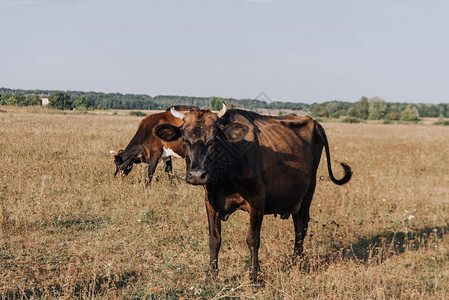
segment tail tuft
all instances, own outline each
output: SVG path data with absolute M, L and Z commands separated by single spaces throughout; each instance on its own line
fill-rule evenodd
M 333 180 L 335 184 L 340 185 L 342 185 L 350 181 L 351 178 L 353 173 L 350 166 L 345 163 L 340 163 L 344 170 L 344 176 L 343 178 L 338 180 L 336 179 L 335 181 Z

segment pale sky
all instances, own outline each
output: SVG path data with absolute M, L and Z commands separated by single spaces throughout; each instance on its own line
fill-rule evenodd
M 262 90 L 273 100 L 311 103 L 334 100 L 357 101 L 362 96 L 379 96 L 387 101 L 440 103 L 449 101 L 449 1 L 437 0 L 363 0 L 350 1 L 328 0 L 319 1 L 285 0 L 151 0 L 0 0 L 0 88 L 73 90 L 158 95 L 216 96 L 239 98 L 255 98 Z

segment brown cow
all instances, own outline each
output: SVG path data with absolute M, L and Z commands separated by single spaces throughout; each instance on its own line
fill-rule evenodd
M 184 158 L 184 150 L 180 139 L 168 142 L 158 139 L 153 133 L 153 128 L 159 124 L 166 123 L 176 126 L 182 125 L 183 121 L 173 116 L 167 108 L 166 112 L 152 114 L 143 119 L 140 123 L 137 131 L 125 150 L 109 151 L 115 154 L 114 159 L 116 166 L 115 176 L 120 172 L 126 176 L 132 170 L 133 164 L 138 164 L 142 162 L 148 163 L 148 183 L 150 183 L 158 162 L 162 159 L 165 165 L 165 170 L 168 174 L 172 173 L 172 164 L 171 157 Z M 180 111 L 185 111 L 199 108 L 191 106 L 175 106 Z
M 221 221 L 226 221 L 231 214 L 238 209 L 248 211 L 250 218 L 247 241 L 250 250 L 252 266 L 250 276 L 251 280 L 256 281 L 259 268 L 258 254 L 262 221 L 265 214 L 278 214 L 285 220 L 292 214 L 295 232 L 294 257 L 302 254 L 304 240 L 309 220 L 309 210 L 316 184 L 316 175 L 323 147 L 325 148 L 329 175 L 332 181 L 339 185 L 347 183 L 352 175 L 351 168 L 343 162 L 344 175 L 342 179 L 336 179 L 332 173 L 328 143 L 325 132 L 321 125 L 311 118 L 292 115 L 278 117 L 264 116 L 253 112 L 235 109 L 227 110 L 223 102 L 223 108 L 218 114 L 205 110 L 192 110 L 185 114 L 172 109 L 172 114 L 184 121 L 183 125 L 162 124 L 155 127 L 154 133 L 163 140 L 170 141 L 182 138 L 186 157 L 187 176 L 186 181 L 191 184 L 205 185 L 206 195 L 206 207 L 209 225 L 210 262 L 209 269 L 212 276 L 216 275 L 218 267 L 218 254 L 221 242 Z

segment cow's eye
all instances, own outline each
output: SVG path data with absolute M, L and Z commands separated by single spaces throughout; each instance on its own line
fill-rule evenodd
M 182 142 L 185 144 L 190 145 L 191 143 L 191 142 L 185 139 L 182 139 Z

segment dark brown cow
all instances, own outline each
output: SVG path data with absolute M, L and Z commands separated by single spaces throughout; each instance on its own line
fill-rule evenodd
M 116 166 L 115 176 L 120 172 L 125 175 L 128 175 L 134 164 L 144 162 L 149 164 L 148 169 L 148 183 L 150 183 L 158 162 L 162 159 L 165 165 L 165 170 L 169 175 L 172 171 L 172 164 L 171 157 L 184 158 L 185 156 L 183 147 L 180 139 L 168 142 L 158 139 L 153 133 L 153 128 L 159 124 L 166 123 L 176 126 L 180 126 L 183 121 L 173 116 L 167 108 L 166 112 L 152 114 L 143 119 L 140 123 L 137 131 L 125 150 L 110 151 L 115 154 L 114 159 Z M 199 108 L 191 106 L 175 106 L 180 111 L 185 111 Z
M 183 125 L 160 124 L 155 129 L 155 135 L 166 141 L 172 141 L 182 137 L 186 158 L 187 173 L 186 180 L 189 184 L 205 185 L 206 195 L 206 207 L 209 225 L 210 265 L 210 273 L 215 277 L 218 266 L 217 262 L 221 241 L 221 221 L 226 221 L 231 214 L 238 209 L 246 211 L 250 214 L 250 223 L 246 240 L 250 250 L 252 264 L 250 278 L 255 282 L 259 268 L 258 253 L 262 220 L 265 214 L 278 214 L 285 220 L 292 214 L 295 232 L 294 257 L 302 254 L 304 240 L 309 220 L 309 210 L 316 184 L 316 175 L 323 147 L 325 148 L 329 175 L 332 181 L 339 185 L 347 183 L 352 175 L 351 168 L 343 162 L 344 174 L 343 179 L 335 179 L 332 173 L 328 143 L 324 129 L 319 123 L 308 117 L 300 117 L 293 115 L 278 117 L 263 116 L 249 111 L 233 109 L 226 112 L 226 107 L 223 103 L 223 108 L 218 114 L 205 110 L 193 110 L 184 114 L 172 109 L 172 114 L 184 120 Z

